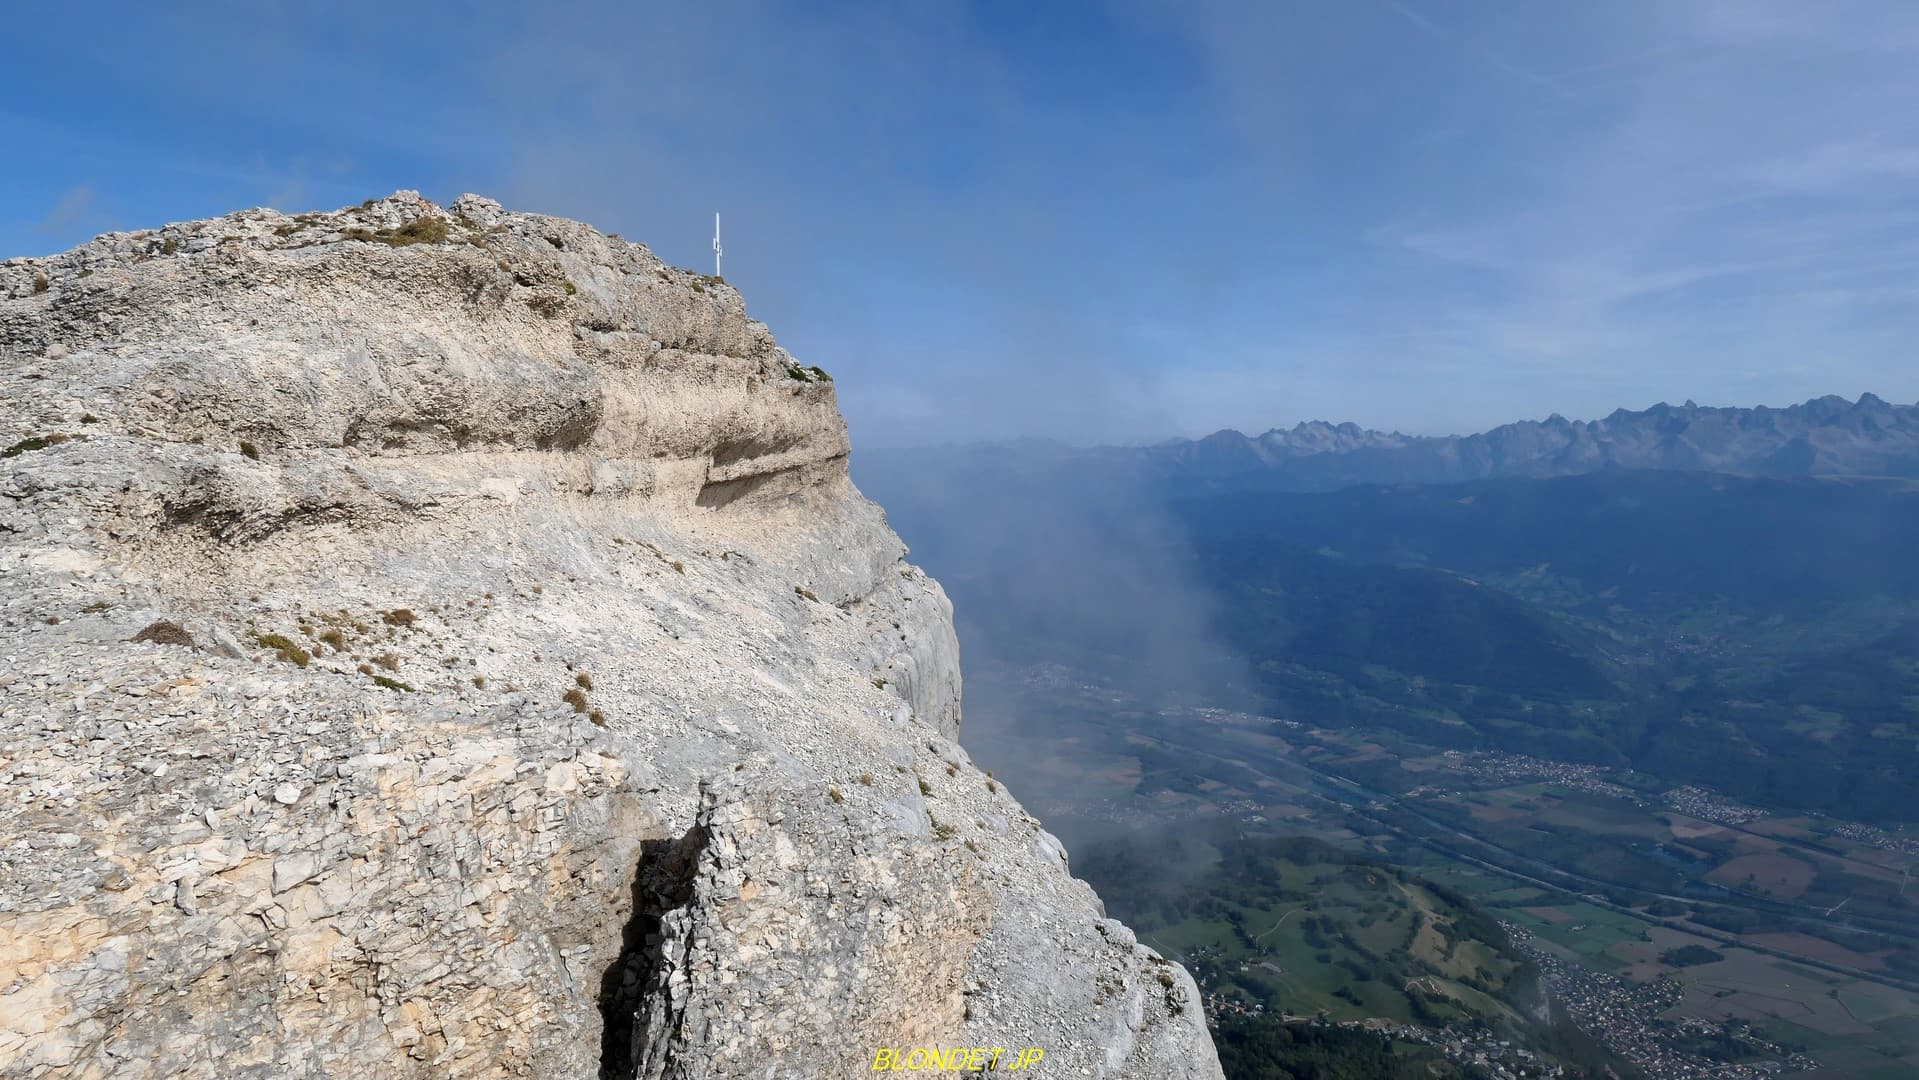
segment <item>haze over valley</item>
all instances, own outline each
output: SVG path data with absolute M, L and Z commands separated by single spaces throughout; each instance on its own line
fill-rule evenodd
M 1919 409 L 1864 396 L 1769 409 L 1658 406 L 1589 423 L 1525 421 L 1462 439 L 1407 439 L 1334 424 L 1125 449 L 988 444 L 864 456 L 855 475 L 954 596 L 968 672 L 969 739 L 979 759 L 1048 814 L 1110 905 L 1200 977 L 1230 1071 L 1309 1052 L 1266 1044 L 1273 1014 L 1321 1016 L 1356 1029 L 1389 1016 L 1422 1057 L 1467 1068 L 1487 1047 L 1458 1032 L 1491 1029 L 1570 1068 L 1637 1068 L 1652 1076 L 1757 1075 L 1822 1067 L 1860 1076 L 1900 1075 L 1919 1016 L 1919 926 L 1907 889 L 1919 846 L 1911 778 L 1919 774 L 1919 570 Z M 1517 966 L 1457 968 L 1378 929 L 1463 926 Z M 1411 884 L 1341 896 L 1326 880 L 1354 881 L 1354 857 L 1437 890 L 1459 911 L 1438 916 Z

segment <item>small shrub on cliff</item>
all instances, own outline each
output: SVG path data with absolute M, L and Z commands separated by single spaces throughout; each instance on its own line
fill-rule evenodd
M 318 640 L 337 651 L 343 652 L 347 650 L 348 646 L 347 640 L 341 631 L 336 628 L 327 630 L 320 634 Z
M 33 279 L 33 293 L 38 294 L 47 292 L 50 287 L 49 279 L 43 274 L 36 274 Z
M 305 668 L 311 660 L 311 654 L 283 635 L 272 633 L 256 635 L 255 641 L 262 647 L 275 650 L 277 658 L 283 661 L 292 663 L 301 668 Z
M 575 682 L 580 689 L 589 691 L 593 689 L 593 681 L 589 673 L 583 671 L 575 674 Z
M 589 712 L 589 703 L 583 691 L 576 687 L 568 690 L 562 696 L 562 700 L 573 707 L 575 712 L 583 714 Z
M 445 243 L 449 234 L 448 222 L 444 218 L 436 216 L 426 216 L 414 220 L 382 237 L 383 241 L 394 247 L 420 243 Z
M 260 456 L 258 448 L 251 441 L 242 440 L 239 444 L 239 452 L 244 456 L 252 460 L 258 460 Z
M 149 642 L 157 644 L 192 647 L 198 645 L 187 630 L 178 624 L 168 620 L 158 620 L 139 631 L 131 640 L 135 642 Z
M 528 306 L 537 313 L 546 318 L 556 318 L 565 312 L 565 300 L 561 297 L 546 293 L 536 293 L 527 299 Z
M 819 597 L 811 590 L 803 586 L 796 585 L 794 588 L 796 594 L 810 601 L 819 602 Z
M 414 688 L 407 683 L 382 675 L 374 675 L 371 680 L 377 685 L 390 690 L 402 692 L 413 692 Z
M 588 714 L 589 720 L 597 726 L 606 727 L 608 723 L 606 716 L 601 710 L 595 709 Z
M 921 777 L 918 781 L 918 788 L 923 796 L 931 797 L 933 793 L 931 786 Z
M 383 653 L 373 658 L 372 662 L 389 671 L 397 671 L 401 665 L 399 659 L 390 653 Z
M 829 787 L 827 794 L 833 803 L 839 804 L 844 802 L 844 797 L 840 790 L 836 787 Z
M 412 627 L 418 619 L 410 609 L 402 608 L 385 612 L 382 617 L 382 621 L 390 626 L 407 627 Z

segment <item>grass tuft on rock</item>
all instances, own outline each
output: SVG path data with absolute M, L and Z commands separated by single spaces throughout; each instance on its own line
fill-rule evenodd
M 0 459 L 12 458 L 25 453 L 41 450 L 67 441 L 72 437 L 62 434 L 54 434 L 46 436 L 34 436 L 20 441 L 0 451 Z
M 353 227 L 343 230 L 342 234 L 346 239 L 377 243 L 396 248 L 425 243 L 439 244 L 447 242 L 450 234 L 448 221 L 443 217 L 428 215 L 391 229 L 371 230 L 360 227 Z

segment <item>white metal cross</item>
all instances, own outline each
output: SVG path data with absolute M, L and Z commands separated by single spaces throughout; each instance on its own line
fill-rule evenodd
M 720 215 L 716 211 L 715 218 L 715 231 L 712 246 L 715 257 L 715 277 L 722 277 L 721 266 L 722 250 L 720 228 Z

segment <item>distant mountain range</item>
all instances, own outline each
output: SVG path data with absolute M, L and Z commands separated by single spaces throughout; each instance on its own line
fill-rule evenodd
M 1852 402 L 1833 394 L 1784 408 L 1658 404 L 1642 411 L 1618 410 L 1600 420 L 1572 421 L 1560 416 L 1510 423 L 1476 435 L 1419 436 L 1316 421 L 1251 436 L 1227 429 L 1196 440 L 1177 440 L 1146 446 L 1081 449 L 1046 441 L 889 451 L 855 457 L 854 469 L 864 483 L 897 468 L 921 478 L 931 475 L 1000 481 L 1018 477 L 1068 482 L 1079 489 L 1165 487 L 1188 491 L 1327 491 L 1358 484 L 1453 483 L 1496 478 L 1574 475 L 1616 468 L 1726 472 L 1762 475 L 1823 475 L 1919 477 L 1919 405 L 1891 404 L 1868 392 Z
M 1228 429 L 1198 440 L 1170 442 L 1135 451 L 1152 468 L 1202 482 L 1241 481 L 1230 485 L 1292 490 L 1325 490 L 1358 483 L 1443 483 L 1505 477 L 1543 477 L 1584 473 L 1610 468 L 1669 469 L 1776 475 L 1919 476 L 1919 405 L 1893 405 L 1869 393 L 1854 401 L 1831 395 L 1784 408 L 1738 408 L 1659 404 L 1642 411 L 1618 410 L 1603 419 L 1573 422 L 1557 415 L 1542 421 L 1521 421 L 1469 436 L 1414 436 L 1363 429 L 1353 424 L 1307 423 L 1250 437 Z

